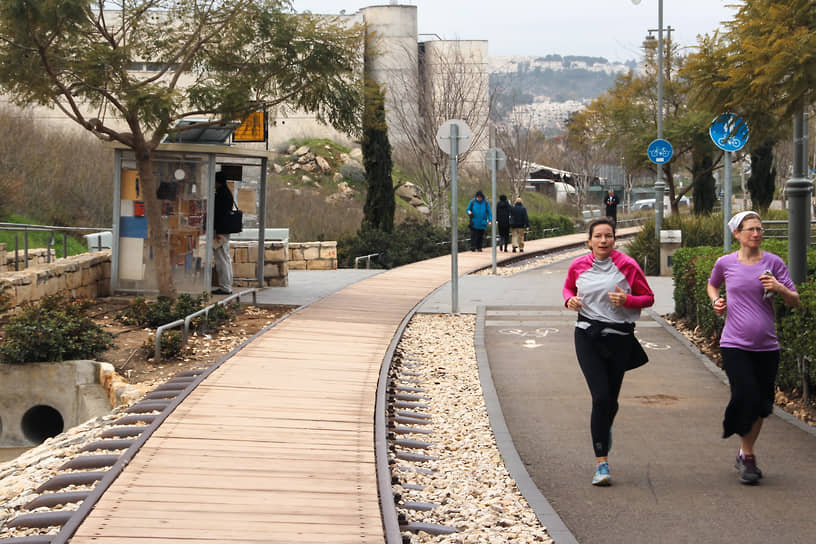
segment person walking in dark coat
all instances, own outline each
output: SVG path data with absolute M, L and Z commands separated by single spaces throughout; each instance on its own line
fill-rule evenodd
M 500 239 L 499 247 L 502 251 L 507 252 L 507 246 L 510 240 L 510 221 L 511 207 L 507 199 L 506 195 L 500 195 L 496 210 L 496 218 Z
M 616 223 L 617 219 L 617 205 L 619 204 L 619 200 L 615 195 L 614 191 L 610 188 L 604 202 L 605 204 L 605 216 L 612 218 Z
M 510 226 L 512 230 L 512 252 L 516 252 L 517 247 L 521 253 L 524 251 L 524 241 L 525 231 L 529 226 L 529 221 L 526 208 L 523 205 L 522 200 L 519 196 L 516 200 L 514 205 L 511 209 Z

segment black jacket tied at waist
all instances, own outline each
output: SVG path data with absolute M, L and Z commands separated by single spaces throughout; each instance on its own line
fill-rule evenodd
M 634 334 L 635 323 L 621 323 L 593 320 L 579 314 L 577 320 L 588 323 L 589 327 L 585 329 L 576 326 L 576 333 L 588 335 L 603 358 L 609 359 L 629 370 L 639 367 L 648 362 L 648 357 Z M 601 334 L 606 328 L 625 333 L 625 335 L 613 334 Z

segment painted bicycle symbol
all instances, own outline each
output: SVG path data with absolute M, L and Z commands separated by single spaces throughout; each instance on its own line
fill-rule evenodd
M 555 328 L 538 328 L 533 331 L 525 331 L 521 329 L 502 329 L 498 331 L 501 334 L 511 335 L 515 335 L 523 337 L 532 337 L 541 338 L 546 337 L 550 334 L 555 334 L 559 332 L 559 329 Z
M 641 340 L 639 337 L 638 340 L 641 344 L 642 347 L 646 349 L 650 349 L 658 351 L 665 351 L 671 349 L 671 346 L 666 344 L 662 344 Z

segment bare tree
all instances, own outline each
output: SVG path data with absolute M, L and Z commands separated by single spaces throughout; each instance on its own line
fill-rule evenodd
M 451 182 L 448 156 L 438 146 L 436 136 L 438 129 L 447 119 L 462 119 L 472 130 L 471 147 L 458 155 L 461 162 L 467 162 L 469 157 L 478 158 L 478 151 L 486 149 L 490 95 L 486 59 L 479 42 L 479 47 L 465 45 L 471 42 L 445 41 L 419 43 L 418 62 L 406 63 L 406 69 L 392 73 L 393 80 L 386 83 L 392 99 L 389 124 L 396 162 L 413 178 L 430 210 L 431 221 L 439 225 L 449 225 L 449 191 Z M 409 51 L 405 51 L 405 58 L 417 58 Z
M 514 199 L 522 194 L 531 170 L 533 155 L 543 139 L 543 135 L 534 127 L 531 112 L 517 106 L 512 109 L 509 120 L 499 124 L 496 129 L 496 146 L 505 153 L 507 158 L 505 170 L 510 182 L 512 197 Z

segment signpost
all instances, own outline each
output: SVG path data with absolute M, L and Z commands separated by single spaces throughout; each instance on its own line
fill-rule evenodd
M 438 130 L 436 137 L 439 147 L 450 156 L 451 178 L 451 274 L 452 297 L 451 313 L 458 313 L 458 220 L 457 197 L 457 169 L 459 153 L 467 150 L 470 145 L 472 133 L 467 124 L 461 120 L 452 119 L 444 122 Z
M 497 258 L 496 237 L 497 219 L 496 212 L 497 208 L 496 181 L 497 170 L 506 167 L 506 155 L 501 149 L 495 148 L 491 148 L 486 153 L 486 165 L 491 170 L 492 206 L 492 215 L 493 219 L 491 232 L 492 240 L 492 273 L 495 275 L 497 271 Z
M 742 149 L 749 139 L 749 128 L 743 119 L 731 113 L 723 113 L 712 121 L 709 130 L 710 137 L 716 146 L 725 152 L 725 157 L 723 179 L 723 236 L 724 240 L 723 245 L 725 253 L 730 251 L 732 240 L 732 234 L 727 224 L 731 216 L 732 183 L 731 176 L 732 159 L 731 153 Z

